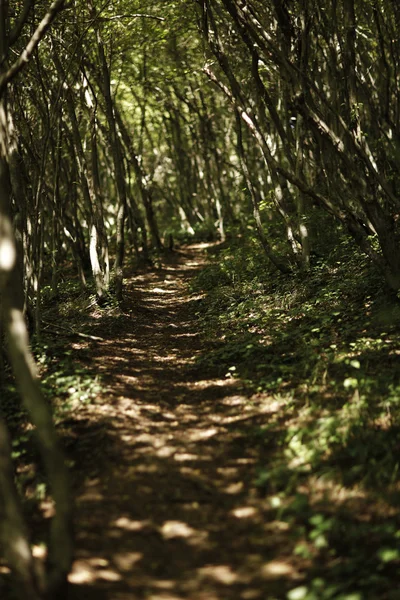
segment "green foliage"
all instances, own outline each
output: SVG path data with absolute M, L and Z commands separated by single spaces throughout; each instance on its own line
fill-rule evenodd
M 17 391 L 14 382 L 9 379 L 3 383 L 2 382 L 0 405 L 0 416 L 6 420 L 10 427 L 16 427 L 25 417 L 25 412 L 22 406 L 21 406 Z
M 271 277 L 273 273 L 269 262 L 260 251 L 259 243 L 253 238 L 249 240 L 238 239 L 236 244 L 231 245 L 217 254 L 219 260 L 215 260 L 203 270 L 199 274 L 191 284 L 193 290 L 204 290 L 210 292 L 215 289 L 215 294 L 210 295 L 208 303 L 211 309 L 214 302 L 230 306 L 229 300 L 232 300 L 231 306 L 236 305 L 238 300 L 244 300 L 249 294 L 256 295 L 263 293 L 265 286 L 270 285 Z
M 289 277 L 274 275 L 261 262 L 255 245 L 248 244 L 220 251 L 209 266 L 197 278 L 193 290 L 207 292 L 196 313 L 204 333 L 212 342 L 214 349 L 198 359 L 198 368 L 211 370 L 222 378 L 237 379 L 237 385 L 255 394 L 254 398 L 276 407 L 261 425 L 249 432 L 243 442 L 263 449 L 253 483 L 270 504 L 270 518 L 286 524 L 292 542 L 292 552 L 304 565 L 304 581 L 288 591 L 286 600 L 354 599 L 397 598 L 392 589 L 400 569 L 399 545 L 400 525 L 398 506 L 400 427 L 400 384 L 398 373 L 400 305 L 394 296 L 380 290 L 379 276 L 344 239 L 336 251 L 319 257 L 311 273 Z
M 72 350 L 62 350 L 60 353 L 60 347 L 53 345 L 41 344 L 41 353 L 38 357 L 38 361 L 44 368 L 44 372 L 41 379 L 43 390 L 46 396 L 53 405 L 56 417 L 60 418 L 79 404 L 90 404 L 102 390 L 102 386 L 98 377 L 94 375 L 91 371 L 81 366 L 74 361 Z
M 174 243 L 183 244 L 189 244 L 195 242 L 208 242 L 216 239 L 216 233 L 214 223 L 206 220 L 195 223 L 193 227 L 189 230 L 183 226 L 178 218 L 172 218 L 170 226 L 164 230 L 164 243 L 167 248 L 169 241 L 169 236 L 172 235 Z

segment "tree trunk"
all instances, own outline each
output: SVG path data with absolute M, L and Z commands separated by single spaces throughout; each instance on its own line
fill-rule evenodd
M 2 299 L 2 310 L 1 317 L 7 337 L 9 355 L 21 399 L 36 429 L 37 437 L 42 457 L 48 476 L 56 509 L 56 513 L 51 523 L 48 569 L 46 573 L 45 591 L 48 596 L 63 597 L 66 587 L 66 579 L 72 563 L 72 545 L 71 522 L 72 508 L 69 489 L 67 471 L 52 420 L 50 411 L 41 391 L 37 377 L 34 360 L 29 347 L 28 334 L 23 313 L 24 299 L 22 279 L 12 221 L 9 163 L 10 116 L 7 112 L 6 92 L 7 87 L 0 74 L 0 295 Z M 3 489 L 2 510 L 12 517 L 12 529 L 8 520 L 1 522 L 3 537 L 7 536 L 6 547 L 9 553 L 10 566 L 15 574 L 22 579 L 23 585 L 31 588 L 29 596 L 40 597 L 39 592 L 35 593 L 36 586 L 32 580 L 32 559 L 28 540 L 23 528 L 15 494 L 12 487 L 7 486 L 10 480 L 7 443 L 3 442 L 1 448 Z M 0 1 L 0 56 L 6 55 L 5 40 L 5 4 Z M 29 597 L 25 594 L 20 598 Z

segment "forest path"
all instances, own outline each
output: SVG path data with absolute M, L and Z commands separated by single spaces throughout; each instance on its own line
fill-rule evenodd
M 70 579 L 70 599 L 149 600 L 240 600 L 283 598 L 283 578 L 294 583 L 298 576 L 282 555 L 277 561 L 276 548 L 283 533 L 268 516 L 269 506 L 257 492 L 254 483 L 257 467 L 268 450 L 256 440 L 251 445 L 251 432 L 268 421 L 268 413 L 277 409 L 265 398 L 249 397 L 236 379 L 217 379 L 193 365 L 196 356 L 207 351 L 196 329 L 195 305 L 199 300 L 188 292 L 188 280 L 205 262 L 204 248 L 200 245 L 183 248 L 166 260 L 160 269 L 139 274 L 127 280 L 123 314 L 107 323 L 101 318 L 94 320 L 91 333 L 105 340 L 86 347 L 86 361 L 106 382 L 108 389 L 96 402 L 77 413 L 73 429 L 78 435 L 74 451 L 75 478 L 79 480 L 76 513 L 76 559 Z

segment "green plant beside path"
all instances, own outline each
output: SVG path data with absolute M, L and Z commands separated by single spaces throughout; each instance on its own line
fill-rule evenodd
M 304 585 L 293 587 L 286 600 L 319 600 L 324 599 L 359 600 L 398 597 L 397 584 L 400 573 L 399 453 L 400 445 L 400 387 L 399 372 L 400 340 L 400 304 L 395 296 L 381 291 L 378 276 L 359 255 L 339 251 L 315 266 L 311 274 L 289 278 L 272 273 L 268 266 L 260 263 L 257 247 L 249 243 L 244 247 L 219 250 L 208 267 L 197 277 L 192 289 L 206 293 L 197 311 L 199 322 L 213 349 L 199 358 L 198 368 L 213 371 L 226 378 L 236 378 L 239 385 L 252 389 L 255 396 L 276 407 L 264 424 L 247 433 L 247 443 L 263 447 L 255 481 L 260 493 L 266 497 L 277 520 L 284 523 L 292 542 L 292 553 L 308 563 Z

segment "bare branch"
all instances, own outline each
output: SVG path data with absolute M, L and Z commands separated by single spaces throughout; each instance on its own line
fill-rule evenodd
M 98 20 L 103 21 L 114 21 L 120 19 L 128 19 L 145 18 L 152 19 L 160 21 L 165 21 L 166 19 L 162 17 L 157 16 L 148 14 L 143 14 L 137 13 L 135 14 L 128 14 L 116 15 L 109 17 L 102 17 Z

